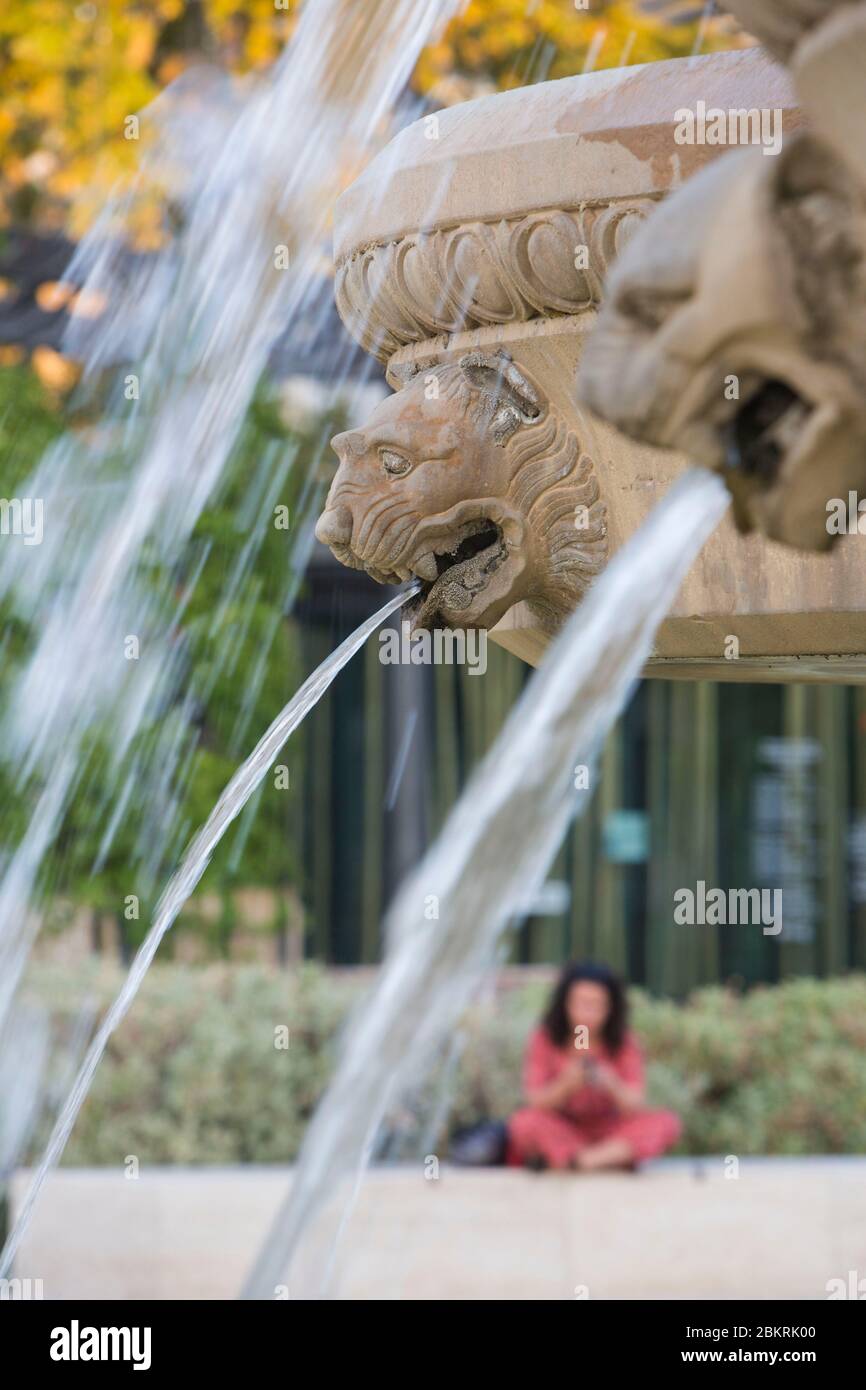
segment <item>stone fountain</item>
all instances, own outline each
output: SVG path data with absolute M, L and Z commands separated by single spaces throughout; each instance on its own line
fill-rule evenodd
M 360 343 L 383 363 L 395 394 L 377 408 L 367 425 L 333 441 L 340 463 L 317 533 L 340 560 L 391 584 L 417 574 L 425 586 L 413 615 L 416 625 L 488 628 L 492 638 L 533 665 L 590 583 L 692 460 L 724 469 L 736 506 L 696 561 L 658 635 L 646 675 L 687 679 L 854 681 L 866 677 L 866 570 L 853 543 L 833 546 L 826 524 L 830 498 L 847 499 L 866 458 L 849 363 L 834 350 L 863 224 L 858 181 L 817 134 L 806 133 L 797 94 L 825 91 L 834 48 L 809 33 L 819 78 L 791 59 L 799 36 L 777 27 L 787 0 L 766 6 L 771 52 L 754 48 L 581 76 L 483 98 L 425 118 L 400 134 L 338 200 L 335 222 L 336 297 L 341 318 Z M 808 396 L 830 412 L 787 474 L 761 432 L 781 418 L 790 439 L 820 415 L 786 408 Z M 864 43 L 866 6 L 814 1 L 817 19 L 847 17 L 842 46 L 849 75 L 851 42 Z M 838 92 L 818 105 L 821 136 L 843 138 L 845 102 Z M 816 479 L 804 465 L 829 450 L 837 464 Z M 784 255 L 773 239 L 775 208 L 789 232 Z M 790 223 L 802 207 L 818 209 L 812 222 Z M 797 194 L 808 185 L 792 215 L 785 188 Z M 825 362 L 803 354 L 823 340 Z M 813 261 L 798 278 L 796 257 Z M 745 449 L 745 434 L 765 446 Z

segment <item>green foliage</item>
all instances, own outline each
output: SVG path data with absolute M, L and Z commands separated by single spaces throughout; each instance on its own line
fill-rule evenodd
M 204 970 L 155 965 L 150 971 L 135 1008 L 112 1040 L 67 1150 L 67 1163 L 121 1164 L 126 1154 L 136 1154 L 142 1162 L 211 1163 L 279 1161 L 297 1152 L 304 1128 L 331 1072 L 333 1038 L 349 1001 L 348 989 L 311 967 L 294 974 L 217 966 Z M 77 1006 L 69 1003 L 68 972 L 39 970 L 40 988 L 70 1024 Z M 119 982 L 111 972 L 87 980 L 94 997 L 103 1006 Z M 275 1028 L 290 1029 L 288 1049 L 275 1047 Z
M 278 972 L 258 967 L 215 966 L 204 970 L 158 964 L 152 968 L 131 1014 L 112 1039 L 65 1155 L 67 1164 L 119 1164 L 131 1152 L 144 1163 L 217 1163 L 289 1161 L 296 1156 L 305 1127 L 331 1073 L 338 1030 L 363 989 L 358 979 L 306 966 L 299 972 Z M 648 1054 L 650 1101 L 677 1109 L 685 1122 L 679 1152 L 747 1155 L 862 1152 L 866 1147 L 866 975 L 828 981 L 801 979 L 739 997 L 717 988 L 698 991 L 684 1007 L 633 992 L 633 1025 Z M 504 1117 L 521 1103 L 520 1070 L 525 1042 L 541 1011 L 549 985 L 536 979 L 503 992 L 494 1005 L 477 1006 L 464 1019 L 449 1061 L 391 1119 L 391 1152 L 414 1152 L 444 1091 L 451 1128 L 489 1117 Z M 59 1035 L 67 1037 L 78 1012 L 77 994 L 88 994 L 101 1009 L 119 985 L 115 972 L 80 975 L 73 985 L 69 971 L 41 965 L 31 977 L 38 995 L 50 1005 Z M 274 1029 L 283 1025 L 291 1031 L 288 1051 L 274 1048 Z
M 48 445 L 62 432 L 63 424 L 54 399 L 31 370 L 22 366 L 0 368 L 0 493 L 6 497 L 14 495 L 18 486 L 27 476 Z
M 166 605 L 169 622 L 179 604 L 183 612 L 172 641 L 180 657 L 177 686 L 168 703 L 137 733 L 119 770 L 112 762 L 113 729 L 93 726 L 81 764 L 79 780 L 59 832 L 57 847 L 44 866 L 42 885 L 46 897 L 117 914 L 129 946 L 137 943 L 147 929 L 157 897 L 189 839 L 205 821 L 232 775 L 302 680 L 298 632 L 288 615 L 300 493 L 308 481 L 320 441 L 329 431 L 321 421 L 307 437 L 287 430 L 271 400 L 263 393 L 254 401 L 219 492 L 202 514 L 185 553 L 169 569 L 155 548 L 145 556 L 141 574 Z M 298 876 L 300 824 L 297 797 L 301 776 L 290 776 L 289 789 L 276 788 L 270 776 L 230 831 L 207 872 L 201 888 L 222 893 L 242 885 L 277 888 L 294 882 Z M 29 370 L 0 368 L 0 495 L 11 496 L 35 468 L 47 444 L 61 433 L 66 420 Z M 0 838 L 14 845 L 41 787 L 11 787 L 12 769 L 0 767 Z M 0 701 L 7 699 L 17 670 L 38 636 L 15 619 L 7 606 L 0 614 L 4 655 Z M 102 841 L 130 769 L 135 783 L 106 854 Z M 139 898 L 139 917 L 128 920 L 121 914 L 128 895 Z M 289 768 L 300 766 L 301 735 L 286 752 Z M 275 506 L 288 510 L 289 529 L 275 525 Z
M 55 401 L 30 369 L 17 367 L 0 368 L 0 497 L 11 498 L 18 495 L 20 485 L 29 475 L 41 455 L 62 432 L 62 423 Z M 0 602 L 0 710 L 5 704 L 11 680 L 28 647 L 29 635 L 26 626 L 5 602 Z M 14 772 L 0 760 L 0 845 L 5 847 L 16 842 L 26 825 L 25 805 L 14 783 Z
M 866 1147 L 866 977 L 855 976 L 825 981 L 803 978 L 775 988 L 757 989 L 741 999 L 719 989 L 701 990 L 692 1006 L 681 1011 L 643 998 L 636 1011 L 636 1022 L 655 1062 L 656 1092 L 686 1115 L 686 1145 L 691 1152 L 772 1153 L 785 1154 L 863 1152 Z

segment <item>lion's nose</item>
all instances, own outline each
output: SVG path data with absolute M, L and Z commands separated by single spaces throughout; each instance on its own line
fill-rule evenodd
M 337 434 L 330 440 L 330 445 L 333 450 L 341 459 L 345 453 L 360 455 L 364 453 L 366 443 L 364 435 L 357 431 L 346 431 Z
M 346 506 L 340 505 L 335 507 L 327 508 L 320 517 L 315 528 L 316 539 L 330 547 L 341 546 L 345 547 L 350 543 L 352 534 L 352 514 Z

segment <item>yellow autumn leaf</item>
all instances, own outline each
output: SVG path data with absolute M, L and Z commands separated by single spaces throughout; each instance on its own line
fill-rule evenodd
M 124 54 L 125 61 L 132 69 L 146 68 L 151 62 L 155 49 L 158 32 L 155 20 L 146 16 L 139 16 L 131 19 Z
M 80 369 L 79 365 L 47 345 L 38 345 L 31 354 L 31 363 L 41 382 L 50 389 L 62 393 L 69 392 L 80 377 Z

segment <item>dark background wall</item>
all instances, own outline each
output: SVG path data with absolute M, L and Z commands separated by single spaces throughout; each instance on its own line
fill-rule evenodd
M 585 953 L 605 958 L 654 991 L 682 995 L 698 983 L 775 981 L 793 974 L 825 975 L 866 966 L 866 691 L 838 686 L 786 686 L 653 681 L 642 681 L 603 751 L 591 811 L 573 826 L 552 870 L 550 893 L 513 936 L 514 962 L 555 963 Z M 305 873 L 308 954 L 338 964 L 370 963 L 378 958 L 380 917 L 403 873 L 421 856 L 474 767 L 494 739 L 531 671 L 491 642 L 486 675 L 473 675 L 459 666 L 405 667 L 381 665 L 375 638 L 316 709 L 307 741 Z M 700 880 L 710 888 L 781 888 L 785 928 L 779 937 L 764 935 L 759 926 L 681 926 L 674 923 L 674 892 Z M 309 659 L 319 659 L 382 598 L 382 591 L 355 578 L 350 602 L 345 579 L 326 565 L 313 582 L 303 617 Z

